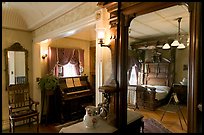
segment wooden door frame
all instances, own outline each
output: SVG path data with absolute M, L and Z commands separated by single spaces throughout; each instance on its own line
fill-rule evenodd
M 202 69 L 202 65 L 199 65 L 202 60 L 202 34 L 201 30 L 202 26 L 201 18 L 202 14 L 201 10 L 202 12 L 201 2 L 185 2 L 187 3 L 181 2 L 102 2 L 98 4 L 103 6 L 100 7 L 106 8 L 110 14 L 110 18 L 116 18 L 118 19 L 110 22 L 111 25 L 116 27 L 117 33 L 115 46 L 115 52 L 117 56 L 114 60 L 116 64 L 116 71 L 115 75 L 118 86 L 117 87 L 117 91 L 118 93 L 116 98 L 118 102 L 116 104 L 117 111 L 116 118 L 117 128 L 124 133 L 127 126 L 127 72 L 128 38 L 128 30 L 130 23 L 132 19 L 140 15 L 146 14 L 155 11 L 181 4 L 185 4 L 188 8 L 190 15 L 190 35 L 189 58 L 189 75 L 187 103 L 187 111 L 189 112 L 187 118 L 188 123 L 187 130 L 188 133 L 196 133 L 198 130 L 198 125 L 197 121 L 199 119 L 197 115 L 198 110 L 197 106 L 201 101 L 201 96 L 198 95 L 202 93 L 201 92 L 202 84 L 198 82 L 202 79 L 201 73 Z

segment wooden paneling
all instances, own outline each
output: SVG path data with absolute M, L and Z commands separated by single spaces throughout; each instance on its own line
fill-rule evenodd
M 198 123 L 197 122 L 198 118 L 196 114 L 198 109 L 197 108 L 198 101 L 203 101 L 197 98 L 200 93 L 201 89 L 201 83 L 199 83 L 198 78 L 202 78 L 200 73 L 201 71 L 201 66 L 199 66 L 199 61 L 202 61 L 202 55 L 201 57 L 202 52 L 200 48 L 202 44 L 201 23 L 202 25 L 201 18 L 202 15 L 201 10 L 201 3 L 197 2 L 191 2 L 187 3 L 179 2 L 142 2 L 138 3 L 138 2 L 128 4 L 124 2 L 118 2 L 117 6 L 115 7 L 118 11 L 117 18 L 117 25 L 114 25 L 115 28 L 116 26 L 117 32 L 114 54 L 115 52 L 117 57 L 112 61 L 116 62 L 116 73 L 115 75 L 117 79 L 118 87 L 116 91 L 119 91 L 118 95 L 116 95 L 116 99 L 118 99 L 119 103 L 116 107 L 118 107 L 118 112 L 116 120 L 119 126 L 119 130 L 123 131 L 126 127 L 126 123 L 127 115 L 126 108 L 127 110 L 127 71 L 126 67 L 127 63 L 127 55 L 128 33 L 129 25 L 134 16 L 138 16 L 162 9 L 166 8 L 180 4 L 185 4 L 189 5 L 190 9 L 189 8 L 190 14 L 190 46 L 189 59 L 190 57 L 189 63 L 190 67 L 189 68 L 189 76 L 188 99 L 188 111 L 193 113 L 188 113 L 188 122 L 189 120 L 188 131 L 190 133 L 197 132 Z M 111 2 L 102 2 L 103 7 L 107 8 L 107 10 L 111 12 L 117 10 L 108 10 L 111 4 Z

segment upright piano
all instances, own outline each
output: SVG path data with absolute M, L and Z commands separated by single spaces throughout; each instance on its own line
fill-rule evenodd
M 81 118 L 85 115 L 85 107 L 89 105 L 95 105 L 95 93 L 90 84 L 88 80 L 88 76 L 78 76 L 76 77 L 72 77 L 60 78 L 59 81 L 59 85 L 61 101 L 60 107 L 61 113 L 61 120 L 64 121 L 71 120 L 75 120 Z

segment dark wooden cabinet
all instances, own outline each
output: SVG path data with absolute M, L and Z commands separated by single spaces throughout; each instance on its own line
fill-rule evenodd
M 62 117 L 62 121 L 77 120 L 75 119 L 83 118 L 83 117 L 85 114 L 85 107 L 88 105 L 94 105 L 93 101 L 94 99 L 94 95 L 92 94 L 74 94 L 71 96 L 73 97 L 62 101 L 62 106 L 61 104 L 62 113 L 61 111 Z
M 173 92 L 175 92 L 176 93 L 180 104 L 187 104 L 187 85 L 175 84 L 173 84 Z
M 88 76 L 79 76 L 77 77 L 72 77 L 60 78 L 59 81 L 59 86 L 61 94 L 60 99 L 61 100 L 60 105 L 60 111 L 59 109 L 61 116 L 61 122 L 72 120 L 75 120 L 81 118 L 85 115 L 85 107 L 89 105 L 95 105 L 95 93 L 93 89 L 92 89 L 88 80 Z

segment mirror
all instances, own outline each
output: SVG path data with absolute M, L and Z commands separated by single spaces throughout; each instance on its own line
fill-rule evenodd
M 28 51 L 22 47 L 20 43 L 16 42 L 10 47 L 5 49 L 5 55 L 6 61 L 5 59 L 6 64 L 4 65 L 6 65 L 5 69 L 6 73 L 6 86 L 18 84 L 21 84 L 28 83 L 28 62 L 27 64 Z

